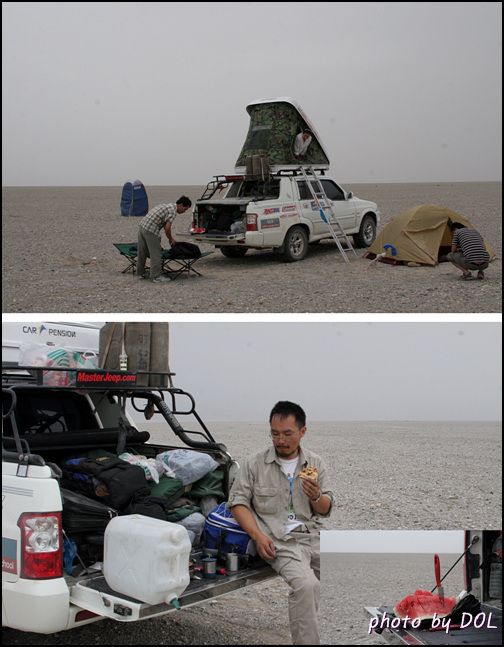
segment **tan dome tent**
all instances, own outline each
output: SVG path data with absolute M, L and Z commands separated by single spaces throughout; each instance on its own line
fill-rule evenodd
M 451 249 L 453 235 L 450 229 L 451 222 L 459 222 L 471 229 L 475 228 L 467 219 L 448 208 L 431 204 L 425 204 L 407 209 L 389 222 L 379 234 L 364 256 L 373 259 L 384 252 L 384 246 L 392 246 L 396 254 L 392 256 L 382 257 L 381 261 L 395 264 L 411 262 L 435 266 Z M 496 255 L 493 249 L 485 242 L 486 248 L 492 261 Z

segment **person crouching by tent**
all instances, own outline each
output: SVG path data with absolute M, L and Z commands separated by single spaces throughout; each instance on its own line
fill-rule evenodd
M 469 228 L 458 222 L 453 222 L 450 227 L 453 233 L 452 247 L 451 252 L 447 255 L 447 259 L 456 267 L 462 271 L 461 280 L 469 280 L 473 278 L 471 271 L 477 271 L 477 279 L 485 279 L 484 270 L 489 266 L 490 256 L 485 247 L 484 241 L 477 230 Z
M 169 277 L 162 275 L 162 257 L 163 253 L 160 232 L 163 228 L 171 246 L 176 242 L 172 235 L 172 224 L 176 216 L 185 212 L 192 206 L 191 199 L 182 195 L 176 203 L 162 204 L 155 207 L 148 212 L 139 223 L 138 236 L 138 250 L 136 276 L 142 279 L 146 278 L 145 273 L 145 265 L 147 257 L 150 257 L 150 280 L 157 282 L 170 281 Z

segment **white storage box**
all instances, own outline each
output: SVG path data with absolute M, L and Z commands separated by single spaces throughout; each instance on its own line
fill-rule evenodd
M 190 582 L 189 567 L 189 560 L 191 545 L 187 531 L 184 526 L 137 514 L 114 517 L 108 524 L 105 531 L 103 572 L 108 585 L 115 591 L 149 604 L 170 603 L 182 593 Z

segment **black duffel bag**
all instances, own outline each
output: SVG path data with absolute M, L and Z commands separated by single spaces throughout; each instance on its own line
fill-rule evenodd
M 100 457 L 98 458 L 80 458 L 66 460 L 62 467 L 63 473 L 62 487 L 81 493 L 120 511 L 127 506 L 134 500 L 144 498 L 149 495 L 150 491 L 144 471 L 142 467 L 131 464 L 116 457 Z
M 61 493 L 63 504 L 63 527 L 69 532 L 79 532 L 104 531 L 109 521 L 114 517 L 118 515 L 117 511 L 112 507 L 91 499 L 80 493 L 61 488 Z
M 201 258 L 201 252 L 200 248 L 196 245 L 192 243 L 188 242 L 177 242 L 172 245 L 170 252 L 170 258 L 174 259 L 181 258 Z

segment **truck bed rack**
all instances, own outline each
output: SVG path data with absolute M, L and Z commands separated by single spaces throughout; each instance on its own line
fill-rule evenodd
M 10 366 L 2 365 L 2 385 L 27 384 L 42 387 L 75 390 L 76 386 L 75 380 L 77 374 L 85 376 L 117 376 L 132 377 L 149 376 L 168 379 L 176 374 L 172 372 L 160 371 L 129 370 L 121 371 L 97 368 L 93 369 L 66 368 L 62 367 L 26 366 L 22 365 Z M 102 390 L 106 391 L 112 388 L 119 389 L 127 383 L 127 390 L 145 390 L 146 386 L 137 385 L 137 379 L 127 382 L 123 381 L 115 383 L 111 381 L 89 379 L 77 383 L 79 390 Z M 60 373 L 69 375 L 70 384 L 54 384 L 45 377 L 45 373 Z M 163 391 L 183 392 L 180 389 L 161 385 L 149 388 L 156 390 Z
M 169 378 L 174 373 L 159 371 L 111 371 L 100 369 L 67 369 L 48 367 L 17 366 L 16 368 L 2 366 L 2 389 L 4 402 L 2 444 L 3 460 L 17 463 L 25 474 L 27 465 L 44 465 L 45 461 L 37 452 L 51 451 L 95 445 L 115 446 L 117 454 L 123 453 L 126 444 L 143 444 L 148 440 L 149 432 L 141 432 L 127 422 L 125 412 L 126 404 L 129 400 L 137 411 L 142 412 L 135 404 L 135 398 L 147 400 L 162 417 L 178 438 L 188 447 L 209 452 L 216 451 L 228 454 L 225 444 L 217 443 L 196 410 L 195 400 L 191 394 L 179 388 L 171 386 L 148 387 L 137 384 L 137 379 L 143 376 Z M 30 394 L 34 389 L 49 396 L 53 392 L 64 394 L 94 392 L 103 393 L 103 397 L 116 398 L 123 412 L 115 427 L 105 429 L 97 426 L 93 429 L 69 428 L 58 433 L 51 433 L 47 424 L 41 423 L 40 434 L 37 429 L 18 429 L 15 413 L 17 399 Z M 45 373 L 70 373 L 72 384 L 60 385 L 51 384 Z M 193 416 L 200 428 L 195 430 L 185 429 L 175 416 Z

